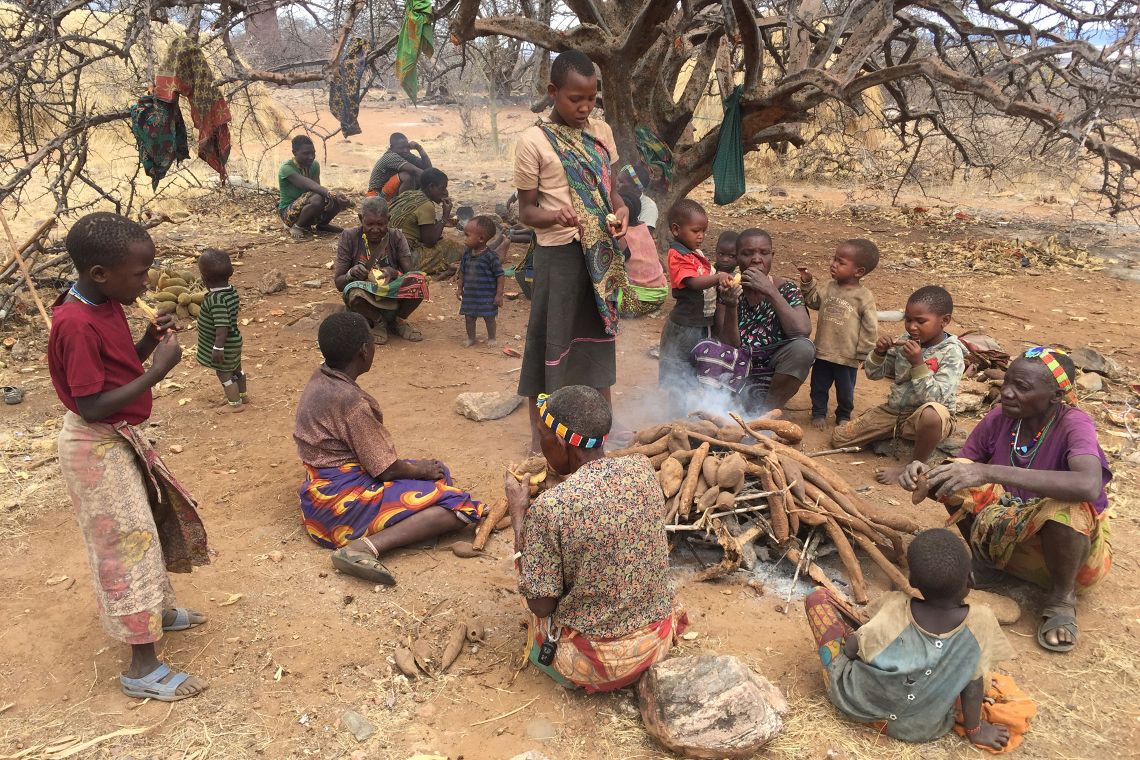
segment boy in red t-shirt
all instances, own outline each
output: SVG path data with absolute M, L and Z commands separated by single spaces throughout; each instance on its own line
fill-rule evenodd
M 668 391 L 674 413 L 684 414 L 685 397 L 696 390 L 697 376 L 689 354 L 700 341 L 709 338 L 715 312 L 718 289 L 731 288 L 734 276 L 729 272 L 717 272 L 701 250 L 709 219 L 700 203 L 683 198 L 670 209 L 668 218 L 672 240 L 668 255 L 668 276 L 675 305 L 662 329 L 659 352 L 659 386 Z
M 176 673 L 157 659 L 154 644 L 167 631 L 183 630 L 205 623 L 205 615 L 174 605 L 174 595 L 166 570 L 187 571 L 208 561 L 204 533 L 190 497 L 172 477 L 137 426 L 146 421 L 152 409 L 151 389 L 179 363 L 182 351 L 173 334 L 174 320 L 170 314 L 159 314 L 136 343 L 133 339 L 122 307 L 144 294 L 155 248 L 147 232 L 135 222 L 113 213 L 92 213 L 81 218 L 67 234 L 66 247 L 80 278 L 54 305 L 48 353 L 50 375 L 60 400 L 68 410 L 57 444 L 63 477 L 77 514 L 95 581 L 98 606 L 104 628 L 111 636 L 133 647 L 130 667 L 119 679 L 126 695 L 172 702 L 202 693 L 207 684 L 185 673 Z M 158 503 L 158 517 L 152 510 L 152 490 Z M 141 362 L 152 357 L 149 370 Z

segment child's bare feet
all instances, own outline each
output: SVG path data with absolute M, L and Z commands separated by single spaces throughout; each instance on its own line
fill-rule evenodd
M 875 480 L 879 483 L 885 485 L 899 485 L 899 478 L 902 474 L 905 468 L 904 466 L 893 466 L 877 469 L 875 476 Z
M 240 403 L 235 404 L 227 403 L 217 409 L 219 414 L 231 414 L 240 413 L 245 410 L 244 404 Z
M 491 338 L 486 341 L 486 345 L 490 347 L 497 347 L 498 343 L 497 339 L 493 338 Z
M 818 430 L 825 430 L 827 427 L 827 419 L 824 417 L 814 417 L 811 421 L 811 428 Z
M 966 734 L 972 743 L 979 746 L 1001 750 L 1008 744 L 1010 737 L 1008 726 L 996 724 L 983 720 L 979 723 L 978 730 L 972 735 Z
M 464 346 L 467 347 L 471 347 L 475 345 L 477 340 L 469 338 L 464 341 Z

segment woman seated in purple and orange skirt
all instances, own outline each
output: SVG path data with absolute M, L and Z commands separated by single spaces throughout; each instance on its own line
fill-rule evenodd
M 393 550 L 462 528 L 478 521 L 484 514 L 485 506 L 454 485 L 446 465 L 436 460 L 399 460 L 393 440 L 383 424 L 383 415 L 376 401 L 355 382 L 371 368 L 375 351 L 367 320 L 355 312 L 343 312 L 327 316 L 318 329 L 318 344 L 325 361 L 316 369 L 304 389 L 296 414 L 294 437 L 307 476 L 299 491 L 304 528 L 316 543 L 334 550 L 331 561 L 337 570 L 376 583 L 395 585 L 395 579 L 380 558 Z
M 1000 406 L 990 411 L 971 432 L 957 460 L 931 468 L 924 463 L 912 462 L 900 477 L 900 485 L 907 490 L 924 492 L 946 505 L 974 552 L 975 588 L 1000 584 L 1001 571 L 1046 588 L 1047 596 L 1036 638 L 1041 648 L 1065 653 L 1076 646 L 1079 634 L 1076 615 L 1077 597 L 1104 578 L 1112 565 L 1106 487 L 1112 477 L 1091 416 L 1076 407 L 1071 379 L 1075 371 L 1073 361 L 1058 348 L 1034 347 L 1011 362 L 1001 387 Z

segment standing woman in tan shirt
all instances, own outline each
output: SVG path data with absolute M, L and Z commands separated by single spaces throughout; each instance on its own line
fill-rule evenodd
M 627 283 L 624 259 L 614 241 L 625 234 L 629 214 L 619 194 L 614 192 L 612 169 L 619 156 L 613 134 L 606 123 L 589 118 L 596 104 L 598 81 L 592 61 L 583 52 L 572 50 L 559 54 L 552 65 L 548 93 L 555 103 L 549 118 L 523 132 L 516 144 L 515 179 L 520 205 L 520 221 L 536 231 L 533 296 L 518 393 L 531 399 L 532 450 L 539 451 L 537 396 L 570 385 L 584 385 L 598 389 L 608 401 L 610 388 L 616 381 L 616 335 L 618 326 L 617 297 Z

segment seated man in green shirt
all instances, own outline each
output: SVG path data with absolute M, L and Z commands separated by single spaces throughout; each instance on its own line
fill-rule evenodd
M 290 230 L 294 242 L 303 240 L 306 231 L 315 228 L 319 232 L 340 233 L 343 229 L 329 223 L 337 214 L 353 205 L 347 197 L 327 189 L 320 184 L 320 167 L 316 159 L 315 145 L 308 135 L 297 135 L 291 140 L 293 158 L 283 163 L 278 172 L 279 194 L 278 214 Z

